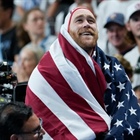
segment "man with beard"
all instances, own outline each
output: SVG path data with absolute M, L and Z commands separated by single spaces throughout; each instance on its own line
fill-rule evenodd
M 127 12 L 126 18 L 127 24 L 126 24 L 127 26 L 128 32 L 129 30 L 128 34 L 133 43 L 137 46 L 134 48 L 129 52 L 124 55 L 125 58 L 129 61 L 132 66 L 134 70 L 133 78 L 133 82 L 132 84 L 133 88 L 134 88 L 139 85 L 140 85 L 140 2 L 138 1 L 136 2 L 135 2 L 131 5 L 128 7 Z
M 58 39 L 55 41 L 34 70 L 29 80 L 25 102 L 32 107 L 37 115 L 42 117 L 44 121 L 44 128 L 48 134 L 48 139 L 81 140 L 101 140 L 103 139 L 120 140 L 138 139 L 140 135 L 139 124 L 140 124 L 139 120 L 140 110 L 138 103 L 133 91 L 129 80 L 121 64 L 114 58 L 105 55 L 101 49 L 97 45 L 98 34 L 95 16 L 94 16 L 92 12 L 85 8 L 79 7 L 70 12 L 66 17 L 64 24 L 61 27 Z

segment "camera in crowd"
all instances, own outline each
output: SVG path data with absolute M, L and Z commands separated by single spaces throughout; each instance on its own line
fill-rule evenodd
M 15 74 L 13 73 L 12 72 L 11 65 L 6 62 L 0 62 L 0 106 L 1 106 L 6 103 L 11 101 L 13 97 L 14 86 L 15 87 L 17 83 L 17 78 Z

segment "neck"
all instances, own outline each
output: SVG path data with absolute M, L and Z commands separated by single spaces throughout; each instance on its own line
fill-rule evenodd
M 7 32 L 9 30 L 14 26 L 14 24 L 10 19 L 9 22 L 8 20 L 0 30 L 0 33 L 3 34 Z
M 94 49 L 90 49 L 88 50 L 84 50 L 91 56 L 92 56 L 94 52 Z
M 29 35 L 32 43 L 36 44 L 36 45 L 40 43 L 40 40 L 41 42 L 44 37 L 45 37 L 44 33 L 43 35 Z

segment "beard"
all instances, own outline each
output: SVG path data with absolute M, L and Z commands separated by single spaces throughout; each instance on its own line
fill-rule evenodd
M 90 52 L 88 51 L 93 50 L 93 47 L 94 49 L 97 43 L 98 36 L 98 32 L 93 30 L 94 29 L 88 28 L 90 29 L 84 29 L 80 30 L 79 35 L 79 40 L 77 41 L 79 46 L 85 50 L 87 53 L 87 51 Z
M 73 30 L 69 32 L 71 33 L 70 34 L 74 41 L 84 50 L 89 54 L 90 54 L 91 50 L 92 52 L 95 47 L 97 43 L 98 36 L 98 32 L 95 28 L 95 31 L 94 29 L 90 27 L 85 27 L 87 28 L 80 28 L 77 32 Z

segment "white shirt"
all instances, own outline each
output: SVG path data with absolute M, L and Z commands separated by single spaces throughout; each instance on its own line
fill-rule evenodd
M 136 67 L 138 59 L 140 55 L 140 53 L 138 49 L 138 46 L 137 46 L 130 51 L 124 55 L 124 58 L 128 60 L 133 68 L 134 69 Z M 138 85 L 140 85 L 140 74 L 138 74 L 134 73 L 133 75 L 133 79 L 132 86 L 133 88 Z

